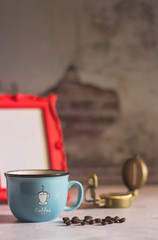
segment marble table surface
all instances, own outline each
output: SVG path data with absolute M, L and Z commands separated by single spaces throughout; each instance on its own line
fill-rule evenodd
M 45 239 L 43 240 L 52 239 L 73 239 L 81 240 L 87 239 L 92 240 L 97 239 L 103 239 L 130 240 L 136 239 L 141 240 L 158 240 L 158 185 L 148 185 L 141 189 L 139 195 L 137 199 L 133 201 L 131 206 L 127 208 L 117 208 L 113 209 L 107 208 L 98 208 L 93 206 L 93 204 L 85 203 L 84 199 L 79 209 L 75 210 L 71 212 L 64 212 L 57 220 L 49 222 L 39 223 L 25 223 L 17 221 L 15 217 L 11 213 L 9 208 L 7 204 L 0 204 L 0 240 L 24 240 Z M 76 215 L 82 219 L 86 215 L 90 215 L 94 217 L 104 218 L 106 216 L 118 216 L 126 218 L 126 222 L 117 224 L 113 224 L 104 226 L 100 225 L 84 225 L 86 226 L 76 225 L 67 226 L 62 222 L 62 217 L 67 217 L 71 218 Z M 101 193 L 117 191 L 124 191 L 125 189 L 120 186 L 107 186 L 105 192 L 105 187 L 99 187 L 97 194 Z M 72 188 L 72 196 L 69 201 L 70 206 L 75 200 L 76 190 Z

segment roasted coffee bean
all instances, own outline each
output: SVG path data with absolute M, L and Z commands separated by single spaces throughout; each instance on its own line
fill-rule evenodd
M 112 217 L 110 221 L 113 223 L 115 223 L 115 219 L 113 218 Z
M 71 221 L 69 220 L 68 220 L 64 223 L 68 226 L 72 225 L 71 224 Z
M 114 219 L 116 223 L 119 222 L 120 218 L 117 216 L 115 216 Z
M 108 221 L 109 224 L 113 224 L 114 222 L 111 220 Z
M 86 225 L 88 222 L 90 222 L 84 219 L 81 220 L 85 222 Z
M 127 220 L 124 218 L 122 218 L 118 221 L 121 223 L 125 222 Z
M 106 222 L 107 221 L 111 220 L 111 218 L 112 217 L 108 216 L 106 217 L 105 218 Z
M 65 223 L 67 220 L 71 220 L 67 217 L 64 217 L 63 220 Z
M 72 221 L 75 220 L 75 221 L 79 219 L 79 217 L 78 216 L 74 216 L 72 219 Z
M 81 225 L 85 225 L 87 223 L 85 221 L 81 221 Z
M 91 219 L 90 221 L 89 219 L 89 224 L 93 225 L 95 222 L 95 220 Z
M 84 219 L 86 221 L 92 220 L 94 218 L 91 216 L 85 216 Z
M 109 222 L 105 221 L 105 219 L 101 221 L 102 226 L 103 225 L 107 225 L 108 223 Z
M 80 221 L 80 219 L 76 216 L 75 216 L 71 219 L 72 223 L 79 223 Z
M 95 221 L 97 223 L 101 223 L 102 220 L 100 218 L 96 218 Z
M 83 219 L 83 220 L 85 223 L 89 223 L 89 220 L 87 220 Z

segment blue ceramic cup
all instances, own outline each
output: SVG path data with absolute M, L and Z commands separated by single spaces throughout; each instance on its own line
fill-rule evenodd
M 21 221 L 38 222 L 48 221 L 53 220 L 59 217 L 63 211 L 70 211 L 78 208 L 82 200 L 83 194 L 83 189 L 81 184 L 77 181 L 68 181 L 69 171 L 55 170 L 18 170 L 16 171 L 9 171 L 5 173 L 6 178 L 7 182 L 7 189 L 8 203 L 12 212 L 15 217 Z M 77 201 L 73 207 L 66 206 L 68 190 L 72 185 L 76 185 L 78 188 L 78 197 Z

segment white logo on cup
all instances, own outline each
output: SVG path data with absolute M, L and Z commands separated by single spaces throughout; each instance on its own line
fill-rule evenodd
M 44 190 L 44 185 L 42 185 L 42 191 L 38 192 L 38 197 L 39 201 L 38 204 L 41 205 L 47 205 L 47 203 L 48 205 L 47 200 L 50 196 L 50 194 L 45 191 Z
M 43 208 L 38 209 L 40 208 L 35 208 L 34 212 L 35 211 L 37 213 L 42 214 L 40 215 L 45 215 L 46 213 L 50 213 L 51 211 L 51 209 L 47 209 L 46 207 L 41 207 Z

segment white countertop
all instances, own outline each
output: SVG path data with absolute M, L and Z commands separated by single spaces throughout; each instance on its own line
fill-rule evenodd
M 40 223 L 26 223 L 18 222 L 14 216 L 11 213 L 7 204 L 0 204 L 0 240 L 15 240 L 24 240 L 45 239 L 43 240 L 52 239 L 74 239 L 82 240 L 87 239 L 91 240 L 98 239 L 135 240 L 158 240 L 158 185 L 148 185 L 141 189 L 137 199 L 133 201 L 131 207 L 127 208 L 112 209 L 108 208 L 97 208 L 90 204 L 86 204 L 83 200 L 83 202 L 79 209 L 71 212 L 63 212 L 62 216 L 55 221 Z M 83 226 L 79 225 L 73 225 L 67 226 L 62 222 L 62 217 L 66 216 L 70 218 L 76 215 L 82 219 L 86 215 L 90 215 L 94 217 L 104 218 L 104 217 L 109 215 L 113 217 L 117 215 L 117 216 L 126 218 L 126 222 L 122 223 L 107 225 L 106 226 L 88 225 Z M 105 188 L 100 187 L 97 193 L 104 192 L 122 191 L 122 187 L 118 186 L 111 186 Z M 74 199 L 74 192 L 72 191 L 72 202 Z

